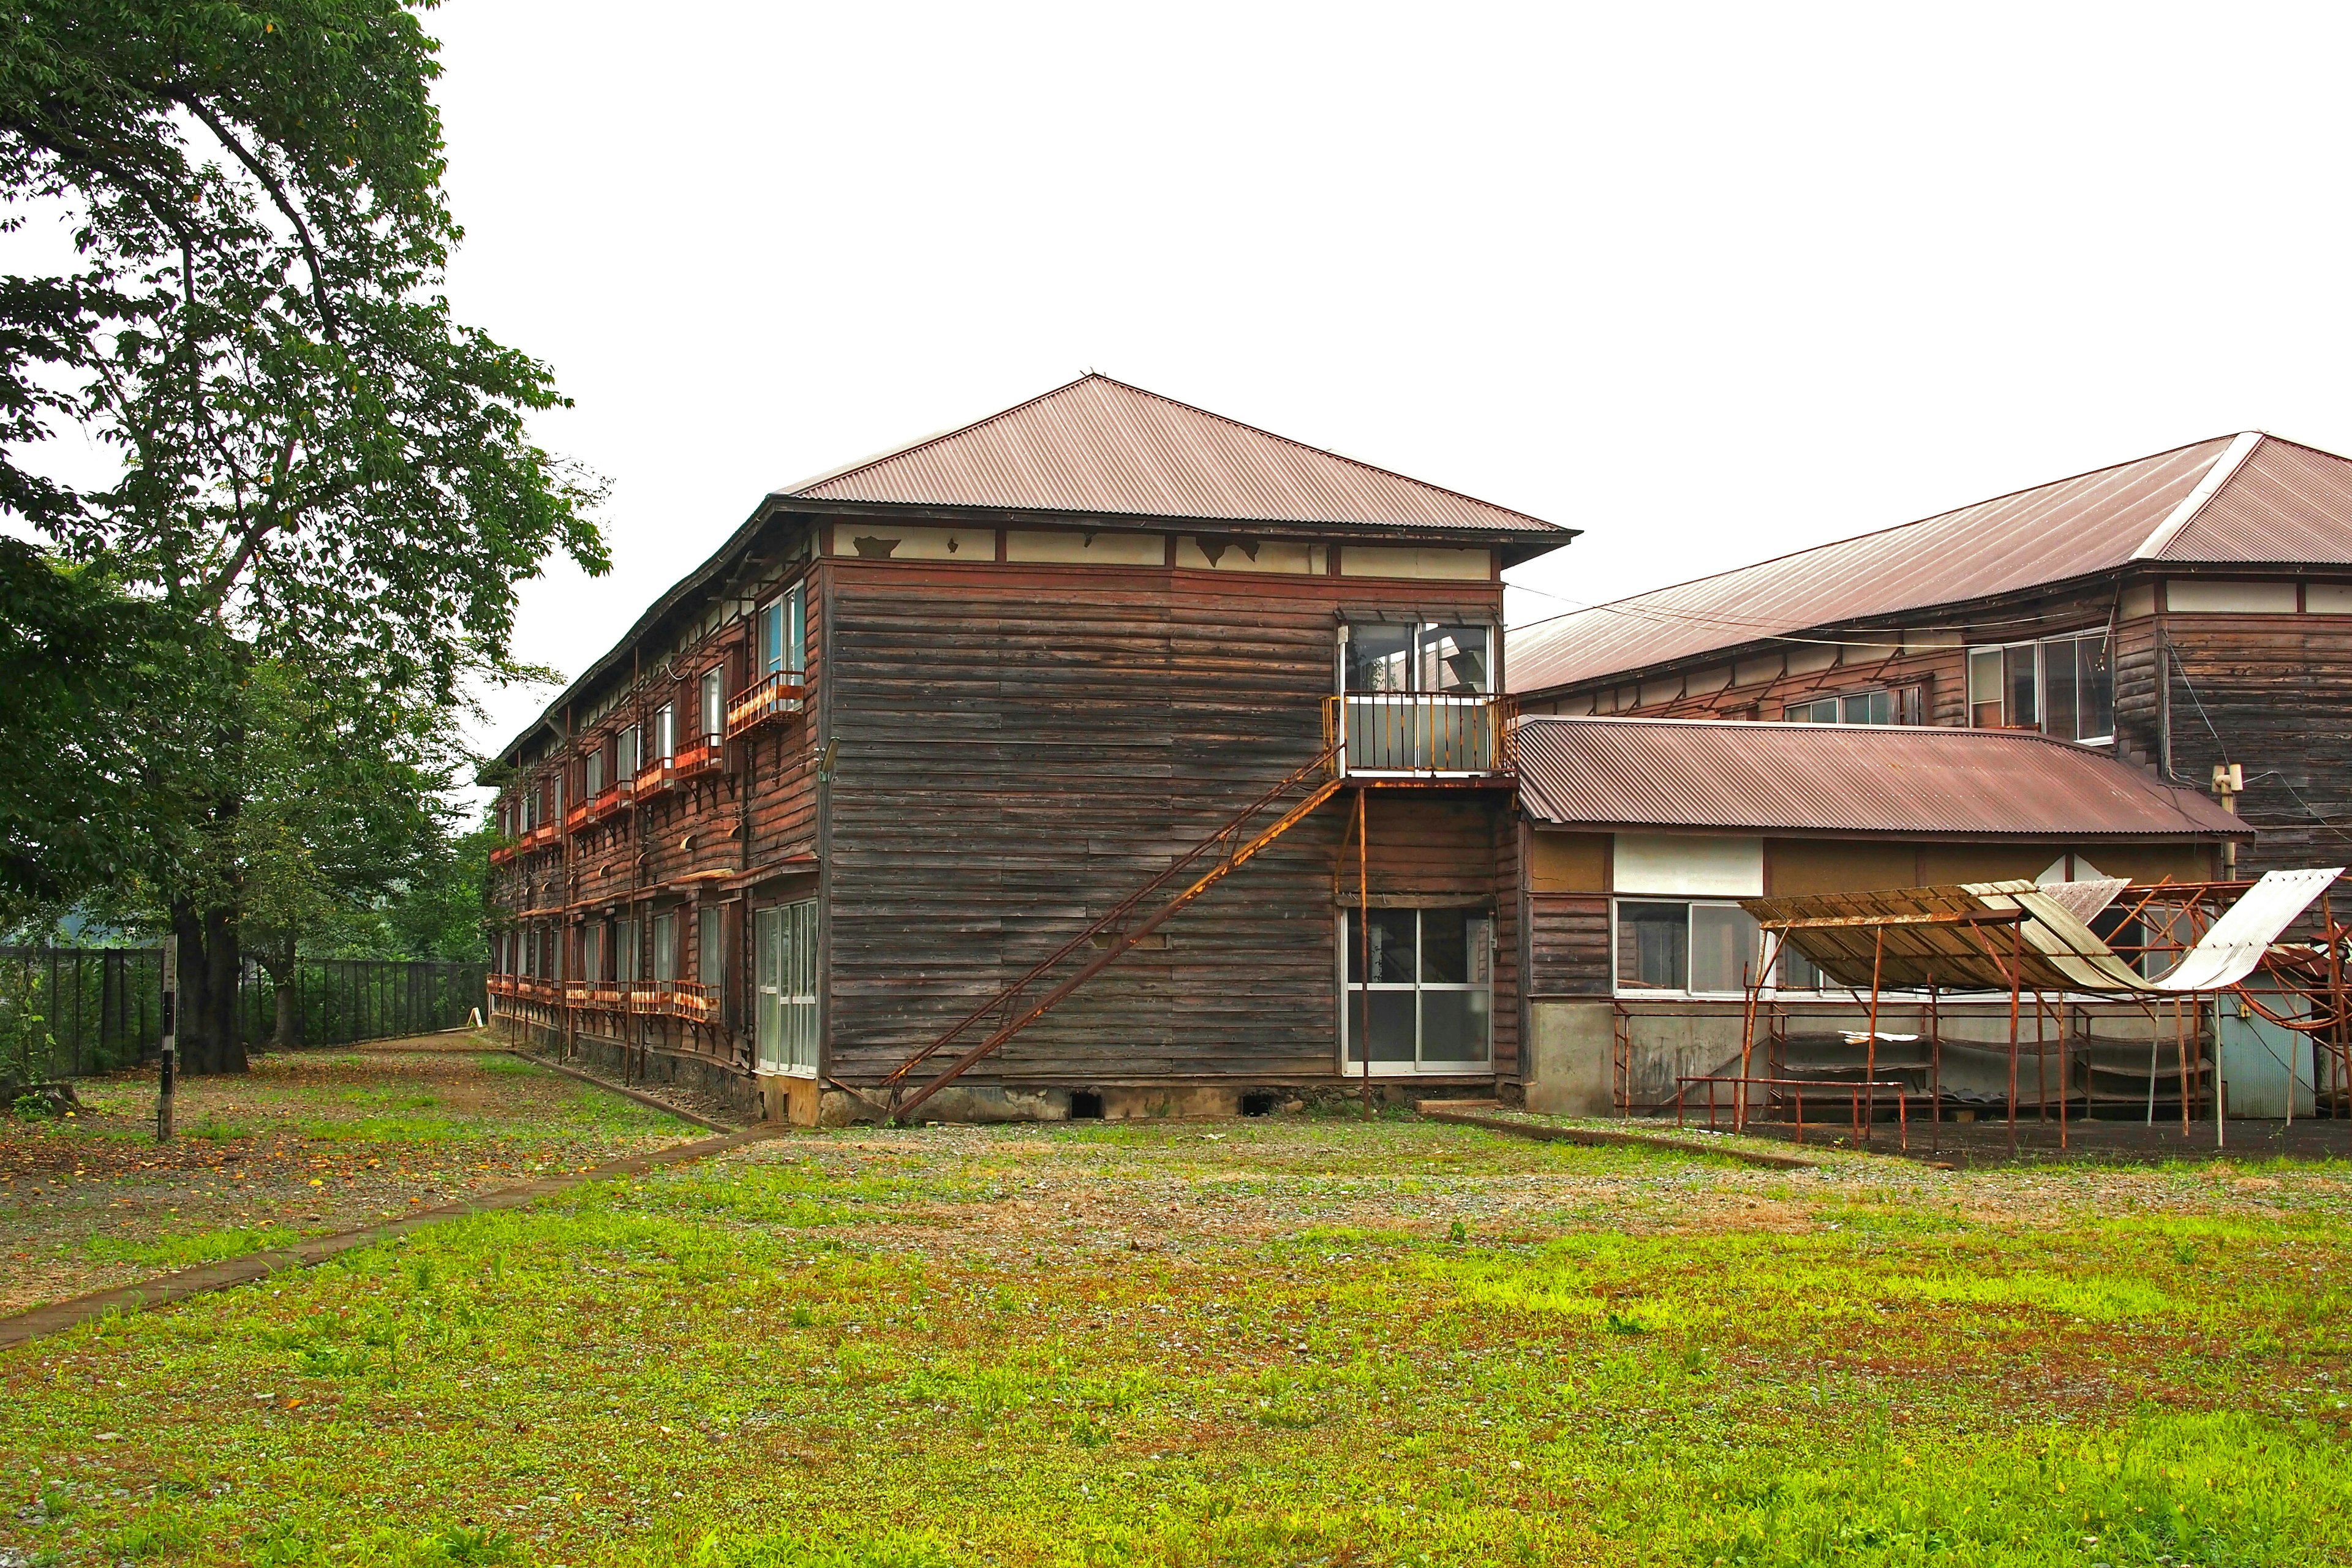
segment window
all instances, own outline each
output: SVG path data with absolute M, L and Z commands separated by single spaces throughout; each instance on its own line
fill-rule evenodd
M 674 704 L 665 704 L 654 713 L 651 740 L 653 749 L 650 762 L 666 766 L 674 762 L 676 751 L 676 710 Z
M 1785 705 L 1782 716 L 1784 721 L 1793 722 L 1864 724 L 1918 724 L 1924 721 L 1924 688 L 1916 685 L 1895 689 L 1884 689 L 1824 696 Z
M 2085 742 L 2105 742 L 2114 737 L 2113 680 L 2108 637 L 2101 631 L 2075 636 L 1971 649 L 1969 656 L 1969 694 L 1972 727 L 2036 729 L 2058 738 Z
M 1346 626 L 1341 671 L 1348 763 L 1350 772 L 1476 773 L 1493 770 L 1494 717 L 1486 699 L 1492 690 L 1493 628 L 1484 626 L 1359 622 Z
M 583 928 L 580 940 L 582 977 L 592 982 L 604 979 L 604 924 L 600 921 L 591 921 Z
M 760 1071 L 814 1077 L 818 1065 L 816 903 L 814 900 L 757 910 L 754 919 L 756 981 L 755 1044 Z
M 674 911 L 656 915 L 651 921 L 651 979 L 657 983 L 677 980 L 677 917 Z
M 805 583 L 796 584 L 761 608 L 758 631 L 758 676 L 762 677 L 788 672 L 797 674 L 805 671 Z
M 1455 695 L 1485 694 L 1491 691 L 1491 628 L 1484 626 L 1411 625 L 1359 622 L 1349 624 L 1345 664 L 1345 691 L 1372 693 L 1417 692 Z
M 615 778 L 622 780 L 633 779 L 642 767 L 642 733 L 639 726 L 631 725 L 620 731 L 615 742 Z
M 1616 987 L 1621 993 L 1651 991 L 1694 994 L 1741 993 L 1761 960 L 1760 928 L 1737 903 L 1625 899 L 1616 901 Z
M 696 982 L 716 994 L 724 984 L 723 912 L 716 907 L 704 907 L 697 916 L 698 952 Z
M 1339 925 L 1344 981 L 1343 1046 L 1348 1061 L 1361 1069 L 1367 1045 L 1375 1069 L 1446 1071 L 1482 1067 L 1490 1060 L 1493 916 L 1487 910 L 1451 909 L 1374 909 L 1360 930 L 1357 910 L 1344 911 Z
M 614 921 L 614 978 L 622 983 L 634 982 L 639 978 L 640 956 L 639 922 L 631 918 Z
M 720 736 L 724 730 L 724 682 L 721 669 L 714 667 L 702 674 L 699 689 L 700 715 L 698 741 L 711 741 Z
M 604 784 L 605 753 L 601 742 L 597 748 L 590 752 L 584 760 L 584 796 L 592 798 L 602 793 Z

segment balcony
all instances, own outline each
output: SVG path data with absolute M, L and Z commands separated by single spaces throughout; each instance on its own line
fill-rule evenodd
M 514 997 L 519 994 L 517 976 L 493 973 L 487 977 L 486 985 L 488 994 L 492 996 Z
M 806 695 L 803 672 L 788 670 L 773 673 L 746 689 L 727 706 L 724 738 L 730 740 L 778 717 L 803 710 Z
M 680 748 L 673 761 L 671 771 L 675 778 L 682 779 L 719 771 L 722 764 L 724 738 L 721 734 L 713 733 L 693 738 Z
M 1517 771 L 1512 730 L 1517 706 L 1508 697 L 1488 694 L 1351 692 L 1325 700 L 1325 743 L 1343 742 L 1339 765 L 1343 775 L 1412 780 L 1478 780 L 1507 778 Z
M 516 858 L 520 851 L 520 846 L 518 842 L 493 846 L 488 855 L 488 863 L 494 867 L 506 865 Z

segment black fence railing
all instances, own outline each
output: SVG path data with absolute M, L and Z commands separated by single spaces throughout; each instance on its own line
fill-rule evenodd
M 161 1040 L 161 950 L 0 947 L 0 1085 L 103 1073 L 152 1060 Z M 475 1009 L 487 1009 L 485 964 L 433 961 L 319 960 L 299 963 L 290 1001 L 295 1045 L 338 1045 L 459 1027 Z M 240 983 L 239 1016 L 247 1046 L 266 1045 L 278 1032 L 277 985 L 248 959 Z

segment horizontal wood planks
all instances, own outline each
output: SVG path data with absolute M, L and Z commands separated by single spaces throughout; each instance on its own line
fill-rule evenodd
M 1534 998 L 1553 995 L 1606 996 L 1612 994 L 1609 902 L 1606 894 L 1530 894 L 1529 972 L 1527 980 L 1528 994 Z
M 1492 617 L 1500 607 L 1491 587 L 1314 579 L 1239 582 L 1207 573 L 958 569 L 831 560 L 823 570 L 832 620 L 828 723 L 840 746 L 828 806 L 829 1073 L 867 1083 L 1108 910 L 1321 748 L 1322 702 L 1334 690 L 1337 608 L 1379 600 Z M 969 1075 L 972 1082 L 1320 1078 L 1337 1073 L 1334 860 L 1347 820 L 1343 794 L 1168 924 L 1168 947 L 1133 952 Z M 1494 807 L 1443 791 L 1398 792 L 1395 805 L 1377 794 L 1373 846 L 1399 888 L 1495 889 Z

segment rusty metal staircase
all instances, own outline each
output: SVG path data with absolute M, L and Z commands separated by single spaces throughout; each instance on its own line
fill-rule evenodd
M 1339 790 L 1345 779 L 1339 763 L 1344 742 L 1335 742 L 1236 814 L 1108 912 L 908 1058 L 883 1079 L 880 1087 L 892 1100 L 894 1119 L 904 1124 L 929 1097 L 1003 1046 L 1139 943 L 1142 939 L 1313 813 Z M 992 1022 L 992 1027 L 920 1089 L 900 1098 L 914 1070 L 977 1028 Z M 1076 954 L 1097 944 L 1101 950 L 1078 969 L 1025 1006 L 1024 998 Z M 1194 879 L 1141 920 L 1132 918 L 1151 900 L 1188 875 Z M 1278 807 L 1279 815 L 1252 835 L 1251 825 Z

